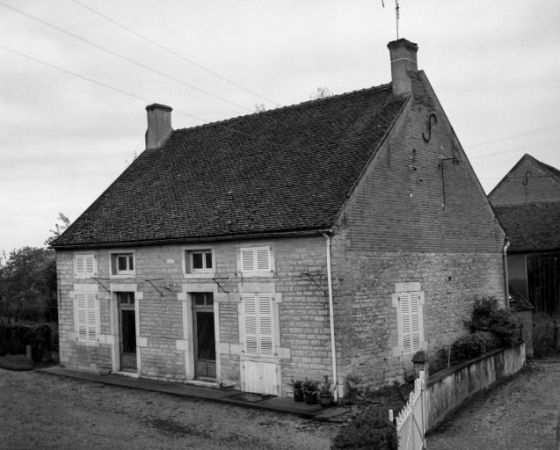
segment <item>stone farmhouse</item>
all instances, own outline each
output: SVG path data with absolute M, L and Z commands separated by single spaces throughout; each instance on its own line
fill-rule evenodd
M 512 289 L 534 306 L 534 312 L 555 316 L 560 313 L 560 170 L 539 161 L 526 153 L 489 194 L 489 198 L 511 243 L 508 252 L 508 271 L 509 283 Z
M 376 386 L 403 378 L 412 368 L 411 357 L 422 348 L 431 355 L 467 332 L 464 325 L 476 295 L 494 295 L 505 304 L 504 232 L 425 73 L 417 68 L 417 45 L 404 39 L 389 43 L 392 81 L 375 87 L 187 129 L 172 130 L 170 106 L 149 105 L 146 149 L 52 245 L 57 254 L 61 364 L 67 368 L 216 386 L 232 386 L 243 391 L 289 396 L 291 379 L 334 377 L 340 396 L 347 374 L 360 375 L 365 384 Z

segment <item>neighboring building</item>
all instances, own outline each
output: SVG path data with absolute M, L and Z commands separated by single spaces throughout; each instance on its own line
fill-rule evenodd
M 508 273 L 510 286 L 534 306 L 534 312 L 555 315 L 560 314 L 560 171 L 535 159 L 529 155 L 524 155 L 521 159 L 489 194 L 489 198 L 511 243 L 508 252 Z
M 317 378 L 334 374 L 341 387 L 347 373 L 360 374 L 367 385 L 379 385 L 405 376 L 414 353 L 423 348 L 432 354 L 466 332 L 465 324 L 476 295 L 493 295 L 505 304 L 503 249 L 505 235 L 472 168 L 424 72 L 417 70 L 417 45 L 403 39 L 390 43 L 392 83 L 189 129 L 171 130 L 171 108 L 160 105 L 148 106 L 147 147 L 124 173 L 52 244 L 57 253 L 59 283 L 60 361 L 67 368 L 122 373 L 179 382 L 203 381 L 234 386 L 246 391 L 288 396 L 290 379 Z

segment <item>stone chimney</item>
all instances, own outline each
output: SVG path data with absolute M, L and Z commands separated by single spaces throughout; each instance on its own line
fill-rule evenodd
M 171 124 L 171 114 L 172 108 L 165 105 L 155 103 L 146 107 L 147 113 L 148 126 L 145 137 L 146 143 L 146 149 L 154 149 L 160 147 L 173 130 Z
M 390 51 L 391 67 L 393 94 L 396 96 L 410 95 L 412 91 L 412 87 L 410 77 L 407 71 L 417 71 L 417 59 L 418 45 L 405 39 L 400 39 L 387 44 Z

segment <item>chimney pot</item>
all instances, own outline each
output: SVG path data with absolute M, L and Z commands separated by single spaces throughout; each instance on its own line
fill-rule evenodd
M 412 71 L 416 72 L 418 69 L 417 59 L 418 45 L 405 39 L 401 39 L 388 43 L 390 52 L 393 93 L 397 96 L 410 95 L 412 91 L 412 85 L 408 71 Z
M 148 126 L 145 137 L 146 143 L 146 149 L 154 149 L 160 147 L 173 130 L 171 124 L 171 114 L 172 108 L 165 105 L 155 103 L 146 107 Z

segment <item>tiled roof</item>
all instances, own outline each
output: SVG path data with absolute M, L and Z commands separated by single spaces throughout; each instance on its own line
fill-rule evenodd
M 144 151 L 114 183 L 53 243 L 54 247 L 63 246 L 158 241 L 257 233 L 308 230 L 331 226 L 351 190 L 407 100 L 394 98 L 389 84 L 372 88 L 192 128 L 175 130 L 162 148 Z
M 496 213 L 502 226 L 511 242 L 508 252 L 530 252 L 560 249 L 560 202 L 537 202 L 525 204 L 498 206 L 494 207 Z

